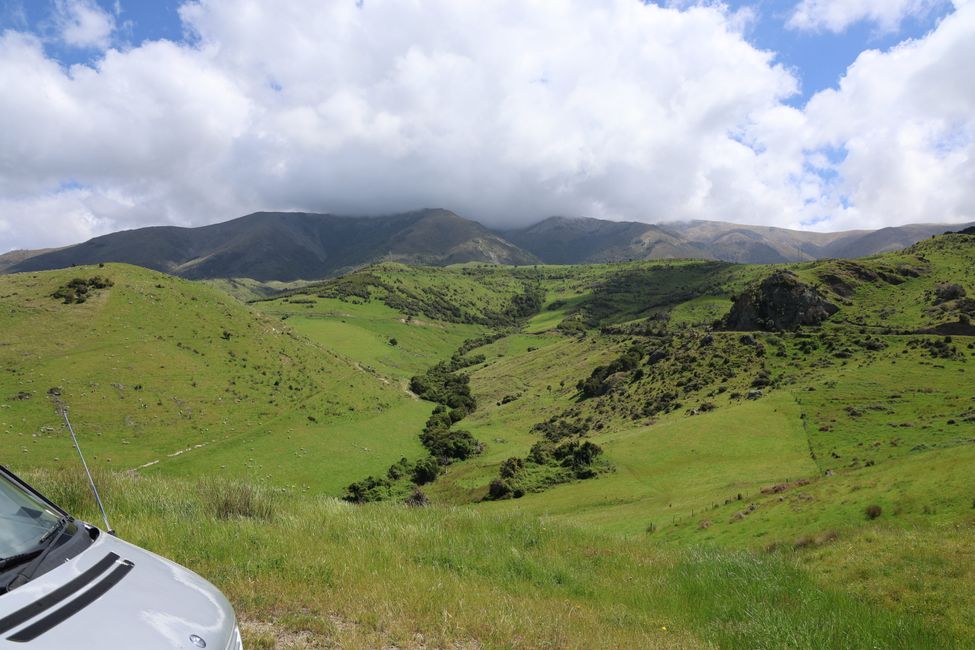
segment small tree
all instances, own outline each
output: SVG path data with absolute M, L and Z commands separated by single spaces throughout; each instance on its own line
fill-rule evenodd
M 417 462 L 413 469 L 412 478 L 413 482 L 418 485 L 422 485 L 435 481 L 439 474 L 441 469 L 439 462 L 434 457 L 430 456 Z

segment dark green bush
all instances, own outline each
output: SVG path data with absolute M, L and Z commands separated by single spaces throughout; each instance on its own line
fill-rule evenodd
M 51 294 L 53 298 L 62 300 L 64 304 L 80 304 L 85 302 L 93 289 L 103 289 L 111 287 L 114 283 L 110 279 L 100 276 L 94 276 L 88 279 L 80 278 L 75 278 L 70 281 Z
M 392 480 L 397 480 L 409 474 L 413 471 L 413 466 L 405 457 L 400 459 L 397 463 L 391 465 L 387 472 L 387 477 Z
M 441 466 L 437 459 L 432 456 L 429 456 L 418 461 L 413 468 L 412 477 L 412 481 L 418 485 L 422 485 L 435 481 L 441 470 Z
M 512 492 L 512 486 L 506 481 L 499 479 L 495 479 L 490 483 L 489 488 L 488 495 L 490 499 L 497 500 L 508 497 Z
M 391 483 L 386 479 L 370 476 L 362 480 L 354 483 L 346 487 L 346 492 L 342 499 L 350 502 L 359 504 L 385 500 L 391 497 Z
M 462 430 L 440 430 L 436 431 L 426 432 L 420 435 L 421 442 L 428 450 L 436 458 L 443 464 L 447 464 L 455 460 L 464 460 L 480 453 L 482 446 L 469 432 Z

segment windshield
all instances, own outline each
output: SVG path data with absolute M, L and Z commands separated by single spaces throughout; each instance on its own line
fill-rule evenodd
M 61 515 L 55 512 L 46 504 L 35 496 L 24 490 L 0 473 L 0 560 L 22 554 L 35 549 L 45 536 L 59 525 Z

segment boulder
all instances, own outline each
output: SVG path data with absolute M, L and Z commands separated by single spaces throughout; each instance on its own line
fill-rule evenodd
M 736 331 L 773 331 L 792 330 L 799 326 L 820 324 L 838 311 L 838 307 L 825 299 L 816 287 L 802 282 L 795 274 L 789 271 L 779 270 L 744 292 L 736 299 L 731 310 L 723 320 L 724 329 Z

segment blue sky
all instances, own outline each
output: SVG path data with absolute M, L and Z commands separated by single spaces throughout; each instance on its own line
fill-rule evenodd
M 820 90 L 836 86 L 848 67 L 864 49 L 885 50 L 905 40 L 918 38 L 929 32 L 950 9 L 950 5 L 944 4 L 921 16 L 907 16 L 896 31 L 882 31 L 869 21 L 859 20 L 838 34 L 827 30 L 807 31 L 787 28 L 786 23 L 796 3 L 785 0 L 767 0 L 756 2 L 745 0 L 731 0 L 727 4 L 734 9 L 753 8 L 756 12 L 757 20 L 751 29 L 746 32 L 748 39 L 759 48 L 775 52 L 779 61 L 796 71 L 802 85 L 802 94 L 794 100 L 801 103 Z
M 441 206 L 493 226 L 512 227 L 556 215 L 656 222 L 699 219 L 832 231 L 926 222 L 975 222 L 975 0 L 552 0 L 404 1 L 394 0 L 204 0 L 0 0 L 0 223 L 0 249 L 62 245 L 114 230 L 158 224 L 202 225 L 265 209 L 372 215 Z

